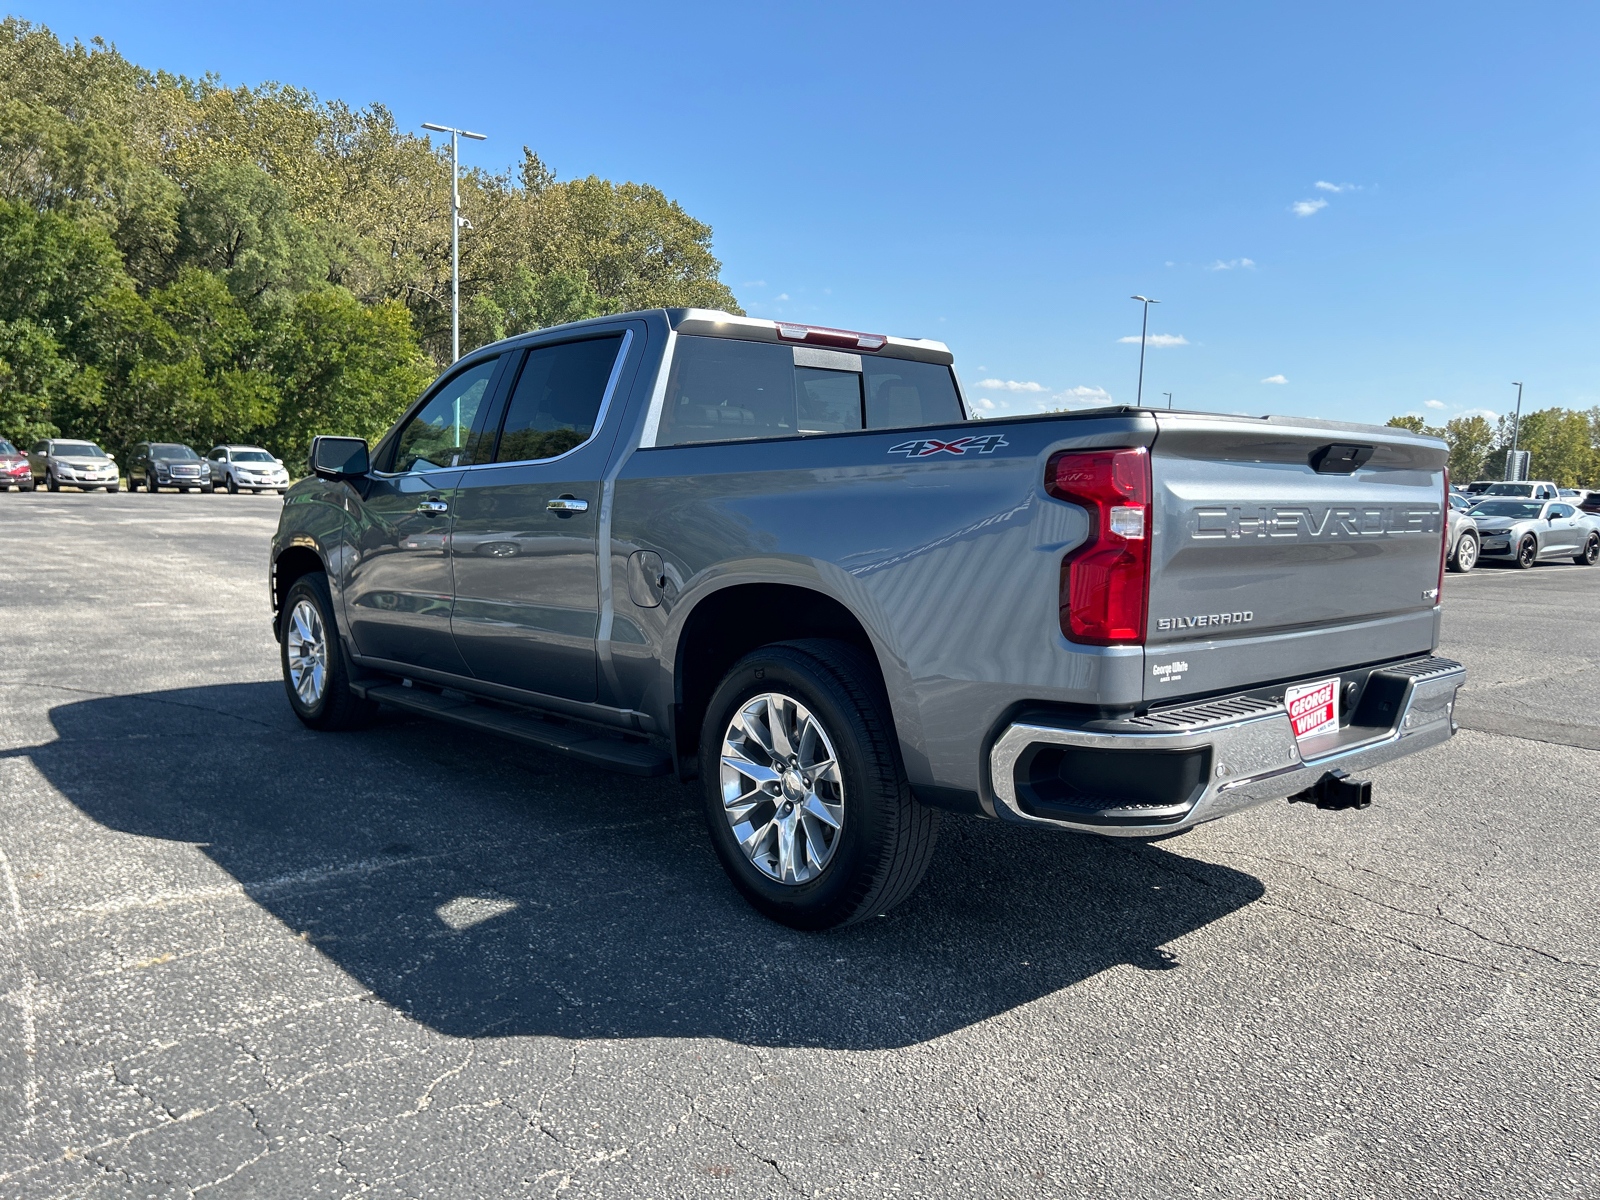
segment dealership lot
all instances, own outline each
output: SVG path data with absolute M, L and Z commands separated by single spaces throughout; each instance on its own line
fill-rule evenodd
M 1376 773 L 1373 809 L 1337 815 L 1280 803 L 1147 846 L 1048 835 L 952 817 L 924 888 L 887 917 L 831 935 L 804 935 L 764 922 L 733 893 L 708 847 L 691 789 L 608 774 L 462 730 L 391 714 L 361 734 L 313 735 L 295 722 L 283 698 L 265 600 L 266 552 L 277 496 L 0 495 L 0 1195 L 561 1196 L 1574 1196 L 1600 1192 L 1600 876 L 1591 853 L 1600 827 L 1600 567 L 1487 568 L 1447 579 L 1443 652 L 1468 664 L 1454 742 Z

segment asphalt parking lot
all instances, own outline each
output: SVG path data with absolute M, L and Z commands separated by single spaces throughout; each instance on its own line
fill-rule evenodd
M 611 775 L 490 738 L 393 714 L 360 734 L 320 735 L 303 730 L 284 703 L 263 590 L 277 496 L 0 494 L 0 1196 L 584 1196 L 1559 1197 L 1600 1195 L 1600 878 L 1592 854 L 1600 824 L 1600 568 L 1487 569 L 1446 579 L 1443 647 L 1471 670 L 1450 745 L 1377 771 L 1374 808 L 1345 815 L 1274 804 L 1155 845 L 1048 836 L 951 818 L 923 889 L 888 916 L 832 935 L 802 935 L 765 922 L 739 901 L 715 862 L 688 789 Z

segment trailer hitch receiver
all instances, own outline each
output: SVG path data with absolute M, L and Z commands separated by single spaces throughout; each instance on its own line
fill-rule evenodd
M 1311 803 L 1324 810 L 1337 811 L 1348 809 L 1367 809 L 1372 803 L 1372 785 L 1370 780 L 1353 778 L 1343 771 L 1332 770 L 1325 773 L 1312 787 L 1288 797 L 1289 802 Z

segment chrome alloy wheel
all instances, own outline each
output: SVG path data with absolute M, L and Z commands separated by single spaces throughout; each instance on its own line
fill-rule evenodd
M 1470 535 L 1464 535 L 1458 543 L 1456 556 L 1457 562 L 1457 568 L 1459 572 L 1468 572 L 1475 566 L 1479 553 L 1478 539 Z
M 759 871 L 782 884 L 799 885 L 815 879 L 827 866 L 839 844 L 844 816 L 844 790 L 833 744 L 818 719 L 793 697 L 767 692 L 748 699 L 734 715 L 724 735 L 721 751 L 720 784 L 724 811 L 740 848 Z
M 285 640 L 290 681 L 302 704 L 312 709 L 321 699 L 325 688 L 327 665 L 327 638 L 319 610 L 310 600 L 301 598 L 295 605 L 290 614 L 286 629 Z

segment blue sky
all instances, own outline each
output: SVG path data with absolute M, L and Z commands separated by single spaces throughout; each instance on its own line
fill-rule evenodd
M 48 3 L 14 11 L 67 39 L 104 36 L 141 65 L 244 84 L 276 79 L 357 104 L 384 102 L 408 128 L 427 120 L 479 129 L 490 141 L 465 148 L 466 161 L 500 170 L 530 144 L 563 179 L 590 174 L 654 183 L 712 226 L 725 280 L 751 314 L 948 341 L 968 390 L 998 413 L 1135 398 L 1140 310 L 1131 293 L 1152 296 L 1151 335 L 1180 340 L 1148 350 L 1144 400 L 1195 408 L 1378 421 L 1407 410 L 1439 420 L 1470 410 L 1506 411 L 1523 379 L 1527 408 L 1600 405 L 1600 88 L 1600 7 L 1577 4 L 680 5 L 144 4 Z

